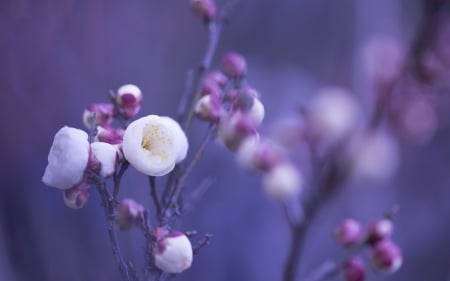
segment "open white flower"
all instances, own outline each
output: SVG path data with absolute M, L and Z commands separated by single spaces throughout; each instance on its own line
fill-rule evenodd
M 87 133 L 78 129 L 65 126 L 58 131 L 55 136 L 48 157 L 48 164 L 45 170 L 42 180 L 46 185 L 62 189 L 68 189 L 81 182 L 83 175 L 88 163 L 89 157 L 89 145 Z
M 173 170 L 175 164 L 183 160 L 186 156 L 188 148 L 188 142 L 185 134 L 178 123 L 169 117 L 162 117 L 155 115 L 149 115 L 133 122 L 128 126 L 125 132 L 122 146 L 125 158 L 139 171 L 147 175 L 154 176 L 161 176 L 166 174 Z
M 156 266 L 163 271 L 170 273 L 179 273 L 187 269 L 191 266 L 193 258 L 193 253 L 192 246 L 189 240 L 185 235 L 180 232 L 173 232 L 168 234 L 164 237 L 158 240 L 156 247 L 154 249 L 154 257 Z
M 100 164 L 100 168 L 99 175 L 104 178 L 112 176 L 116 168 L 118 161 L 118 157 L 117 146 L 108 143 L 102 142 L 95 142 L 91 144 L 91 150 L 96 159 Z

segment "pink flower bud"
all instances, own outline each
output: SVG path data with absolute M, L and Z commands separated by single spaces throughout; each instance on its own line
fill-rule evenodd
M 352 257 L 344 263 L 343 267 L 343 271 L 344 279 L 347 281 L 361 281 L 365 280 L 366 270 L 364 262 L 360 257 L 356 256 L 355 256 L 353 257 Z
M 120 203 L 118 207 L 116 219 L 117 224 L 121 230 L 125 230 L 129 229 L 135 225 L 138 220 L 142 219 L 145 208 L 141 205 L 132 199 L 123 199 Z
M 169 232 L 166 230 L 156 230 L 157 237 L 157 242 L 154 248 L 153 254 L 156 267 L 165 272 L 172 273 L 179 273 L 187 269 L 191 266 L 193 258 L 193 251 L 192 246 L 187 236 L 182 233 L 177 231 Z
M 83 182 L 69 189 L 64 190 L 63 195 L 64 202 L 67 207 L 74 209 L 78 209 L 83 207 L 87 204 L 89 197 L 90 186 L 85 182 Z
M 241 54 L 234 52 L 230 52 L 225 55 L 222 59 L 221 65 L 222 67 L 223 72 L 229 77 L 236 78 L 240 78 L 244 77 L 247 73 L 247 64 L 245 59 Z
M 194 110 L 196 115 L 199 119 L 211 122 L 219 122 L 224 113 L 224 110 L 221 104 L 219 97 L 215 95 L 205 95 L 198 100 Z
M 393 224 L 391 220 L 389 219 L 380 219 L 369 226 L 368 233 L 368 241 L 372 246 L 380 241 L 388 238 L 392 235 L 393 231 Z
M 218 97 L 220 97 L 222 94 L 222 90 L 219 85 L 215 81 L 211 80 L 204 80 L 202 84 L 201 93 L 202 96 L 207 95 L 212 95 Z
M 350 247 L 355 245 L 359 243 L 362 237 L 362 230 L 361 226 L 359 222 L 353 219 L 346 219 L 339 225 L 335 232 L 337 241 L 339 244 L 345 247 Z
M 112 127 L 108 126 L 98 126 L 97 129 L 97 134 L 95 138 L 95 141 L 106 142 L 104 143 L 115 144 L 121 144 L 123 140 L 124 133 L 124 129 L 116 129 Z
M 241 144 L 243 140 L 249 137 L 254 137 L 258 136 L 256 126 L 253 120 L 248 116 L 240 112 L 235 112 L 230 116 L 221 120 L 219 127 L 218 133 L 218 137 L 231 151 L 236 151 Z
M 217 70 L 212 70 L 206 75 L 205 80 L 206 81 L 214 82 L 215 83 L 221 87 L 224 87 L 228 81 L 228 79 L 221 71 Z
M 191 5 L 193 12 L 207 22 L 211 21 L 215 16 L 216 14 L 216 5 L 214 1 L 215 0 L 191 0 Z
M 109 125 L 112 121 L 115 114 L 115 112 L 114 105 L 110 104 L 100 103 L 98 104 L 92 104 L 87 107 L 83 113 L 83 122 L 85 126 L 89 129 L 93 128 L 92 127 L 92 119 L 95 115 L 95 120 L 94 125 L 101 125 L 99 126 Z
M 115 99 L 116 104 L 121 114 L 124 118 L 128 119 L 136 115 L 139 111 L 142 103 L 143 97 L 141 90 L 137 86 L 130 84 L 122 86 L 118 89 Z
M 387 239 L 382 241 L 381 241 L 374 246 L 372 250 L 372 260 L 375 268 L 382 272 L 387 273 L 393 273 L 399 269 L 403 263 L 403 259 L 402 255 L 401 250 L 398 246 L 391 241 Z
M 276 144 L 271 141 L 267 140 L 263 140 L 259 141 L 254 138 L 248 138 L 243 141 L 237 152 L 237 159 L 239 164 L 248 169 L 255 170 L 266 171 L 270 170 L 282 162 L 284 157 L 280 148 Z

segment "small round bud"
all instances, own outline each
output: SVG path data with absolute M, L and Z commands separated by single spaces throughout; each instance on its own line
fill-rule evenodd
M 215 16 L 217 11 L 216 5 L 214 1 L 215 0 L 191 0 L 191 5 L 193 12 L 207 22 L 211 21 Z
M 159 234 L 157 238 L 157 242 L 153 252 L 154 256 L 155 265 L 161 270 L 168 273 L 180 273 L 190 267 L 192 263 L 193 257 L 193 251 L 192 246 L 187 236 L 182 233 L 177 231 L 172 232 L 158 231 Z
M 202 84 L 201 93 L 202 96 L 207 95 L 212 95 L 218 97 L 220 97 L 222 94 L 222 90 L 217 82 L 216 82 L 212 80 L 204 80 Z
M 99 163 L 99 169 L 98 174 L 103 178 L 107 178 L 113 175 L 118 164 L 119 157 L 118 153 L 117 146 L 107 143 L 103 142 L 95 142 L 91 144 L 91 152 L 93 157 L 89 158 Z
M 220 87 L 224 87 L 228 81 L 228 79 L 221 71 L 217 70 L 212 70 L 206 75 L 205 80 L 206 81 L 213 82 L 220 86 Z
M 239 164 L 245 168 L 252 170 L 268 171 L 275 167 L 283 161 L 283 155 L 281 149 L 274 143 L 268 140 L 260 140 L 253 138 L 248 138 L 243 141 L 237 152 L 237 159 Z
M 265 109 L 263 103 L 257 98 L 255 98 L 252 106 L 248 112 L 249 117 L 253 120 L 256 125 L 260 125 L 262 122 L 264 118 L 265 114 Z
M 90 186 L 85 182 L 83 182 L 69 189 L 64 190 L 63 195 L 63 199 L 66 206 L 73 209 L 78 209 L 83 207 L 87 204 L 89 197 Z
M 117 129 L 110 126 L 98 126 L 97 129 L 97 133 L 95 139 L 95 141 L 103 142 L 111 144 L 121 144 L 123 140 L 124 132 L 126 132 L 122 129 Z
M 95 120 L 94 125 L 101 125 L 99 126 L 109 125 L 112 121 L 115 114 L 115 112 L 114 105 L 110 104 L 101 103 L 97 104 L 92 104 L 87 107 L 83 113 L 83 122 L 85 126 L 89 129 L 92 129 L 92 124 L 93 122 L 92 117 L 93 119 L 95 115 Z
M 391 240 L 386 239 L 386 240 L 381 241 L 375 245 L 372 249 L 372 260 L 375 268 L 384 273 L 393 273 L 397 271 L 401 267 L 403 260 L 401 249 L 395 244 Z
M 263 176 L 262 181 L 262 186 L 267 195 L 271 198 L 277 200 L 287 200 L 292 198 L 296 196 L 300 193 L 302 186 L 302 179 L 300 174 L 297 169 L 293 166 L 289 164 L 280 164 L 275 167 Z
M 362 235 L 362 230 L 361 226 L 359 222 L 353 219 L 346 219 L 339 225 L 335 232 L 337 241 L 339 244 L 345 247 L 349 247 L 353 246 L 357 244 L 361 241 Z
M 123 199 L 120 203 L 118 207 L 116 219 L 116 223 L 121 230 L 125 230 L 129 229 L 135 225 L 139 220 L 143 218 L 143 215 L 145 208 L 141 205 L 132 199 Z
M 194 111 L 196 116 L 200 119 L 206 121 L 213 122 L 219 122 L 224 113 L 224 111 L 220 101 L 219 97 L 214 95 L 205 95 L 198 100 L 195 107 Z
M 227 118 L 222 119 L 219 125 L 218 134 L 218 138 L 222 141 L 224 145 L 228 147 L 230 150 L 235 151 L 239 148 L 243 140 L 249 137 L 257 137 L 258 135 L 255 123 L 249 116 L 240 112 L 236 112 Z
M 388 238 L 392 235 L 393 231 L 393 224 L 392 220 L 388 219 L 380 219 L 369 226 L 368 233 L 368 241 L 372 246 L 380 241 Z
M 366 270 L 364 262 L 360 257 L 356 256 L 349 258 L 343 265 L 343 270 L 344 280 L 349 281 L 361 281 L 365 280 L 366 272 Z
M 244 77 L 247 73 L 247 64 L 245 59 L 241 54 L 234 52 L 230 52 L 223 56 L 221 64 L 222 68 L 222 69 L 225 74 L 229 77 L 234 78 L 240 78 Z
M 135 85 L 131 84 L 126 85 L 122 86 L 118 89 L 117 94 L 115 98 L 116 104 L 121 114 L 124 118 L 129 119 L 137 114 L 139 111 L 142 103 L 143 97 L 141 90 Z

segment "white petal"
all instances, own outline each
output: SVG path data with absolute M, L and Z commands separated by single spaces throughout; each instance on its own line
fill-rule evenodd
M 272 198 L 276 200 L 287 200 L 295 196 L 300 192 L 302 183 L 300 175 L 298 171 L 292 166 L 288 164 L 280 164 L 268 173 L 264 175 L 262 185 L 267 194 Z
M 184 235 L 179 235 L 181 236 L 163 238 L 163 241 L 157 243 L 164 243 L 164 248 L 162 252 L 155 253 L 155 265 L 160 269 L 166 272 L 171 273 L 179 273 L 185 270 L 191 266 L 193 258 L 193 252 L 191 244 L 188 238 Z
M 176 163 L 177 162 L 178 163 L 182 161 L 186 158 L 189 145 L 188 146 L 188 141 L 186 136 L 183 130 L 179 124 L 178 122 L 177 122 L 173 119 L 169 117 L 161 117 L 161 121 L 166 124 L 166 125 L 172 129 L 176 136 L 175 141 L 175 143 L 178 148 L 178 155 Z
M 250 117 L 255 123 L 257 125 L 261 124 L 264 118 L 265 114 L 265 109 L 263 104 L 258 98 L 254 98 L 254 102 L 253 105 L 248 113 Z
M 45 170 L 42 180 L 46 185 L 62 189 L 67 189 L 72 187 L 81 181 L 89 159 L 89 145 L 87 133 L 78 129 L 65 126 L 56 133 L 51 149 L 48 156 L 48 164 Z
M 102 142 L 95 142 L 91 144 L 92 152 L 97 160 L 99 161 L 101 165 L 100 172 L 100 176 L 104 177 L 104 178 L 112 176 L 115 170 L 117 163 L 118 158 L 117 151 L 117 146 Z

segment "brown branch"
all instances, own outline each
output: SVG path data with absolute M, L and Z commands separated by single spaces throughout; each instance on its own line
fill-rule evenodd
M 150 190 L 150 194 L 154 203 L 156 210 L 156 214 L 157 218 L 160 216 L 161 212 L 161 204 L 157 191 L 156 183 L 155 178 L 154 176 L 149 176 Z

